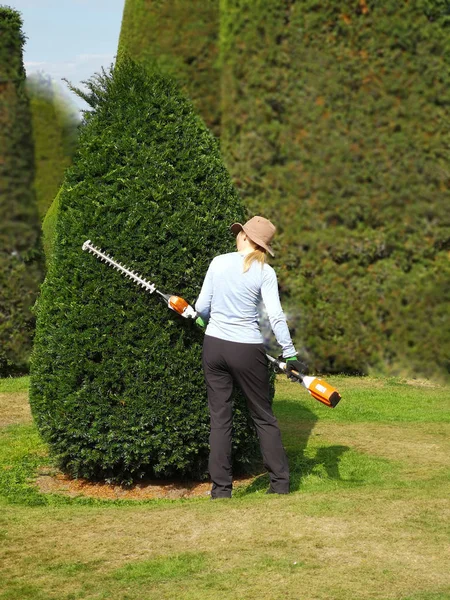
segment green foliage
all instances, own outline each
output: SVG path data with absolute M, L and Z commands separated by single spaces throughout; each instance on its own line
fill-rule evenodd
M 22 29 L 22 20 L 19 12 L 6 6 L 0 6 L 0 20 L 1 34 L 0 57 L 0 79 L 2 86 L 10 81 L 17 82 L 23 82 L 25 72 L 22 57 L 22 49 L 25 39 Z
M 46 213 L 42 224 L 43 246 L 47 265 L 49 265 L 53 255 L 53 250 L 56 231 L 56 226 L 59 204 L 62 189 L 61 187 Z
M 393 372 L 403 369 L 429 374 L 450 371 L 450 285 L 450 192 L 448 182 L 448 109 L 450 102 L 450 17 L 447 2 L 408 2 L 356 0 L 322 3 L 316 0 L 288 1 L 221 0 L 222 125 L 221 145 L 229 168 L 250 211 L 265 214 L 279 225 L 278 256 L 281 284 L 297 346 L 314 370 L 333 372 L 367 372 L 370 367 Z
M 86 113 L 73 166 L 67 172 L 60 196 L 53 255 L 37 308 L 37 331 L 32 363 L 30 402 L 38 427 L 65 471 L 75 476 L 123 481 L 149 476 L 205 477 L 208 451 L 209 419 L 201 363 L 202 334 L 193 322 L 186 322 L 159 302 L 81 249 L 86 238 L 163 289 L 194 301 L 212 256 L 232 249 L 234 242 L 228 225 L 243 217 L 243 208 L 220 157 L 218 145 L 174 83 L 156 71 L 149 72 L 124 57 L 113 71 L 92 78 L 84 95 L 94 110 Z M 242 396 L 235 395 L 234 460 L 237 467 L 246 465 L 254 457 L 256 440 Z
M 29 104 L 25 89 L 25 75 L 22 56 L 23 35 L 21 31 L 21 19 L 17 11 L 0 6 L 0 145 L 2 152 L 0 160 L 0 372 L 2 376 L 26 372 L 31 348 L 34 319 L 31 312 L 42 276 L 40 240 L 40 226 L 33 186 L 33 148 Z
M 32 117 L 33 136 L 35 152 L 35 188 L 39 212 L 42 219 L 56 195 L 63 179 L 65 169 L 70 165 L 76 145 L 79 120 L 77 110 L 50 79 L 42 74 L 36 74 L 27 79 L 27 91 L 30 98 L 30 106 Z
M 119 56 L 124 52 L 144 64 L 151 64 L 156 61 L 163 71 L 176 78 L 193 101 L 195 108 L 215 134 L 219 134 L 220 124 L 220 103 L 217 98 L 220 85 L 220 73 L 216 65 L 218 50 L 217 42 L 219 27 L 219 0 L 166 0 L 162 2 L 149 2 L 145 0 L 126 0 L 119 43 Z

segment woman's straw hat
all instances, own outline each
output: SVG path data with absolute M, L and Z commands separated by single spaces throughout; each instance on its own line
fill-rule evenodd
M 232 232 L 236 235 L 242 230 L 254 243 L 268 251 L 273 257 L 274 254 L 270 244 L 276 232 L 276 227 L 266 218 L 259 216 L 254 216 L 243 225 L 239 223 L 234 223 L 231 227 Z

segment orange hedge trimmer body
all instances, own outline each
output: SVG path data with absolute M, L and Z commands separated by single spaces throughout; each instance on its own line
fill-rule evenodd
M 129 278 L 149 292 L 158 294 L 167 304 L 169 308 L 185 318 L 195 319 L 199 316 L 193 307 L 185 300 L 178 296 L 165 294 L 157 289 L 155 285 L 140 276 L 119 263 L 99 249 L 92 245 L 91 241 L 89 240 L 83 243 L 82 249 L 88 251 L 96 256 L 102 261 L 116 269 L 124 275 Z M 294 376 L 300 384 L 302 384 L 315 399 L 329 407 L 333 408 L 337 405 L 341 398 L 339 392 L 333 387 L 323 380 L 316 377 L 304 375 L 296 371 L 291 371 L 289 375 L 290 377 Z M 268 359 L 277 371 L 282 372 L 286 372 L 287 367 L 286 363 L 267 354 L 266 355 Z

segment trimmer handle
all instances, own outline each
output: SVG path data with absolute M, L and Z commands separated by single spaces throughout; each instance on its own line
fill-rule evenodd
M 277 372 L 282 373 L 287 373 L 287 363 L 268 354 L 266 354 L 267 359 L 271 362 Z M 291 370 L 289 374 L 290 378 L 292 376 L 301 384 L 303 380 L 304 375 L 299 372 L 295 370 Z
M 299 382 L 297 383 L 302 383 L 304 375 L 294 369 L 289 372 L 289 376 L 287 377 L 291 378 L 293 377 Z

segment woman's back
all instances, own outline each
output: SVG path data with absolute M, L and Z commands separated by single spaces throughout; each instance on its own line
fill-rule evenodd
M 197 311 L 208 323 L 205 334 L 229 341 L 247 343 L 263 343 L 263 338 L 260 331 L 258 308 L 261 300 L 264 302 L 272 328 L 283 349 L 295 354 L 279 299 L 276 274 L 272 267 L 253 260 L 248 270 L 244 273 L 245 252 L 233 252 L 215 257 L 210 265 L 199 297 L 195 306 Z
M 245 254 L 237 252 L 233 252 L 228 254 L 217 256 L 211 264 L 212 270 L 212 294 L 210 318 L 206 334 L 215 336 L 232 341 L 262 342 L 258 321 L 258 306 L 261 300 L 261 289 L 264 271 L 271 268 L 267 264 L 263 265 L 256 261 L 252 263 L 248 271 L 244 273 L 243 269 Z

